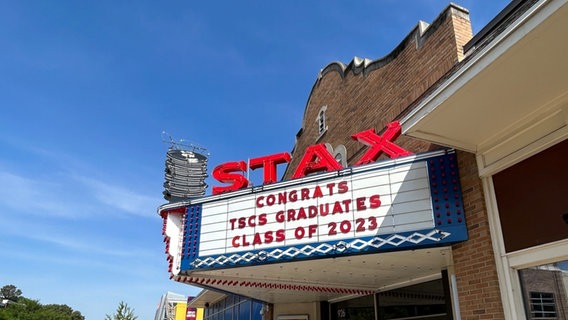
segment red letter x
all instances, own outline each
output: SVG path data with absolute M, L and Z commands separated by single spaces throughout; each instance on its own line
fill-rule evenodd
M 371 129 L 352 135 L 352 138 L 370 147 L 369 149 L 355 165 L 359 165 L 371 163 L 378 159 L 382 152 L 384 152 L 391 158 L 395 158 L 403 156 L 411 155 L 412 153 L 395 144 L 391 141 L 397 138 L 401 133 L 401 128 L 398 121 L 395 121 L 388 124 L 386 130 L 382 136 L 377 135 L 374 129 Z

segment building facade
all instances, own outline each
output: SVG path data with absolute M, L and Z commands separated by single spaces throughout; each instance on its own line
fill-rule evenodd
M 467 10 L 451 3 L 431 24 L 420 22 L 390 54 L 379 60 L 355 58 L 348 64 L 333 62 L 321 70 L 308 98 L 301 127 L 292 152 L 258 158 L 249 165 L 265 169 L 265 186 L 240 189 L 235 178 L 234 188 L 212 196 L 167 204 L 160 207 L 172 279 L 207 289 L 190 304 L 211 309 L 204 316 L 219 314 L 221 304 L 226 312 L 220 319 L 243 319 L 233 306 L 245 302 L 258 308 L 263 319 L 293 320 L 320 319 L 566 319 L 568 255 L 568 167 L 565 160 L 568 155 L 568 44 L 563 35 L 568 28 L 568 7 L 565 1 L 513 1 L 478 34 L 473 37 Z M 228 175 L 244 165 L 236 161 L 214 169 Z M 275 166 L 288 163 L 282 181 L 274 183 Z

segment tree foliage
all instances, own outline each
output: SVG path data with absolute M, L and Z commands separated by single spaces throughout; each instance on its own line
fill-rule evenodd
M 38 300 L 29 299 L 21 295 L 23 292 L 12 285 L 2 287 L 1 292 L 3 299 L 8 299 L 12 302 L 8 302 L 0 308 L 0 320 L 84 320 L 84 316 L 78 311 L 74 310 L 67 305 L 55 304 L 42 305 Z M 17 301 L 12 300 L 15 296 Z M 4 290 L 6 287 L 6 293 Z
M 10 284 L 11 285 L 6 285 L 1 288 L 0 289 L 0 295 L 3 299 L 7 299 L 11 301 L 16 302 L 23 292 L 15 286 Z
M 121 301 L 118 306 L 116 311 L 115 314 L 111 316 L 107 314 L 105 317 L 105 320 L 136 320 L 137 318 L 138 317 L 134 315 L 134 310 L 129 307 L 125 302 Z

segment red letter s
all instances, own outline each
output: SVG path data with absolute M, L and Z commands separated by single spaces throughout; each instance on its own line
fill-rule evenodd
M 247 167 L 244 161 L 238 162 L 228 162 L 220 165 L 215 168 L 212 173 L 213 177 L 218 181 L 224 183 L 232 183 L 231 185 L 222 187 L 212 187 L 212 194 L 216 195 L 221 193 L 234 191 L 248 187 L 249 182 L 243 175 L 239 174 L 235 174 L 234 172 L 242 172 L 246 171 Z

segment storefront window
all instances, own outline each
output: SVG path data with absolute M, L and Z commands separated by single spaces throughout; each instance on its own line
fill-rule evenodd
M 230 308 L 226 308 L 224 312 L 225 313 L 224 316 L 224 320 L 233 320 L 233 308 L 228 307 Z
M 240 304 L 239 307 L 239 320 L 249 320 L 250 318 L 251 308 L 250 310 L 251 303 L 250 301 L 246 301 L 246 302 Z
M 204 320 L 261 320 L 262 316 L 260 312 L 263 306 L 263 303 L 240 297 L 230 295 L 205 309 L 205 313 Z
M 554 263 L 520 270 L 519 275 L 523 292 L 523 297 L 527 319 L 555 319 L 564 320 L 568 319 L 568 261 Z

